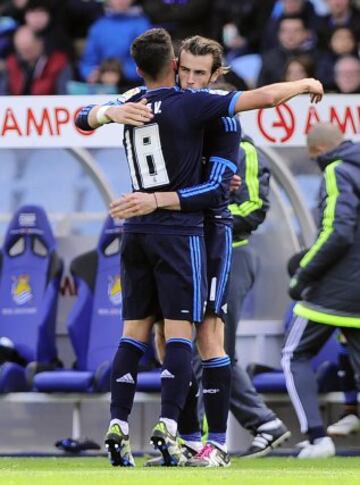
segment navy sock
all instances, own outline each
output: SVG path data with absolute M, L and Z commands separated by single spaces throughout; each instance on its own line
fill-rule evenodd
M 186 399 L 184 407 L 180 414 L 178 424 L 178 429 L 181 436 L 185 439 L 185 435 L 186 436 L 189 441 L 197 441 L 201 435 L 200 430 L 200 426 L 198 416 L 198 395 L 199 389 L 196 377 L 193 371 L 192 372 L 191 385 Z M 196 439 L 194 439 L 194 435 L 196 435 Z M 189 435 L 192 439 L 188 439 Z
M 172 338 L 167 341 L 166 346 L 166 354 L 161 375 L 161 417 L 171 419 L 178 421 L 179 415 L 184 406 L 189 389 L 192 372 L 192 341 L 182 338 Z
M 326 435 L 324 428 L 322 426 L 318 426 L 320 427 L 309 428 L 307 433 L 308 433 L 310 443 L 314 443 L 315 440 L 319 438 L 325 437 Z
M 136 388 L 138 365 L 140 360 L 147 348 L 147 344 L 132 338 L 124 337 L 121 340 L 113 361 L 111 377 L 111 406 L 110 404 L 111 419 L 118 419 L 127 421 L 132 408 Z
M 208 424 L 208 441 L 214 441 L 223 445 L 226 440 L 226 433 L 227 423 L 230 401 L 231 379 L 231 362 L 229 356 L 224 356 L 202 361 L 203 369 L 203 395 L 205 411 Z

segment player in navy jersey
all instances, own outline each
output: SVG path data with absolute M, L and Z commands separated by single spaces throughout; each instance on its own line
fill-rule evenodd
M 107 442 L 113 463 L 120 465 L 134 465 L 129 445 L 127 421 L 133 402 L 138 362 L 145 348 L 159 306 L 165 320 L 166 354 L 162 374 L 162 406 L 160 422 L 153 430 L 152 440 L 162 451 L 169 464 L 183 464 L 183 456 L 175 436 L 177 418 L 183 406 L 191 376 L 191 350 L 192 322 L 202 321 L 206 286 L 202 233 L 202 212 L 197 210 L 192 213 L 160 210 L 152 214 L 135 217 L 126 225 L 122 256 L 124 300 L 124 335 L 114 360 L 112 384 L 112 419 L 107 437 Z M 183 93 L 173 87 L 175 79 L 173 53 L 169 37 L 163 29 L 154 29 L 137 38 L 132 47 L 132 53 L 148 88 L 146 98 L 152 106 L 154 118 L 150 125 L 134 129 L 125 127 L 125 141 L 134 188 L 145 192 L 156 190 L 155 195 L 148 195 L 159 209 L 169 205 L 165 190 L 180 191 L 191 185 L 200 184 L 203 125 L 208 121 L 246 109 L 273 106 L 300 93 L 309 92 L 317 98 L 322 97 L 322 85 L 314 80 L 281 84 L 257 89 L 243 100 L 239 93 L 223 96 L 215 96 L 205 92 Z M 118 106 L 92 107 L 86 115 L 87 126 L 84 120 L 78 121 L 79 126 L 93 128 L 117 119 Z M 138 91 L 129 101 L 136 101 L 142 94 Z M 222 176 L 221 163 L 218 168 L 220 181 Z

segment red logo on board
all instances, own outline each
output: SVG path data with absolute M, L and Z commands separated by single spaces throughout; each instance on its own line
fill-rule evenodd
M 258 111 L 257 120 L 260 131 L 267 140 L 273 143 L 279 142 L 283 143 L 289 140 L 293 135 L 295 131 L 295 117 L 291 108 L 287 104 L 283 104 L 271 109 L 262 109 Z

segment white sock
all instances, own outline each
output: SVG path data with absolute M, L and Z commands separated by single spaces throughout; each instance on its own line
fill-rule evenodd
M 193 449 L 197 451 L 200 451 L 203 447 L 203 445 L 201 441 L 185 441 L 186 445 L 190 446 Z
M 114 425 L 115 424 L 119 425 L 122 432 L 123 433 L 126 435 L 130 434 L 129 433 L 129 427 L 128 422 L 122 420 L 116 419 L 112 419 L 110 422 L 110 426 Z
M 283 422 L 279 419 L 277 418 L 275 419 L 270 421 L 263 424 L 259 427 L 258 426 L 257 431 L 266 431 L 278 428 L 282 423 Z
M 220 449 L 226 453 L 227 453 L 227 448 L 226 444 L 221 444 L 218 442 L 213 441 L 209 441 L 209 443 L 211 443 L 215 445 L 216 445 L 216 447 Z
M 176 421 L 172 419 L 160 417 L 160 421 L 162 421 L 166 426 L 169 432 L 174 436 L 176 435 L 178 426 Z

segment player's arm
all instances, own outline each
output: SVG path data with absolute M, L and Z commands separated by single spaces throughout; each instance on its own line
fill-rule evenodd
M 289 100 L 298 95 L 305 94 L 310 94 L 311 102 L 320 102 L 324 93 L 323 87 L 320 81 L 312 78 L 306 78 L 298 81 L 277 83 L 261 87 L 256 89 L 243 92 L 235 98 L 234 109 L 234 113 L 255 109 L 268 108 L 276 106 Z
M 188 212 L 200 211 L 219 206 L 219 204 L 227 201 L 230 190 L 230 185 L 234 174 L 237 168 L 236 164 L 228 160 L 213 156 L 207 164 L 207 172 L 208 176 L 204 183 L 194 186 L 182 189 L 176 192 L 156 192 L 152 193 L 136 192 L 129 194 L 125 194 L 120 198 L 112 202 L 110 206 L 110 213 L 112 217 L 124 219 L 151 213 L 158 209 L 173 210 Z
M 85 131 L 90 131 L 98 128 L 103 125 L 111 123 L 128 124 L 134 126 L 142 126 L 153 118 L 153 115 L 150 106 L 145 103 L 147 103 L 146 99 L 143 99 L 136 103 L 129 102 L 125 103 L 119 101 L 113 102 L 103 105 L 89 105 L 82 108 L 75 120 L 75 123 L 77 127 Z
M 241 142 L 239 154 L 239 165 L 242 181 L 241 188 L 231 193 L 229 208 L 233 216 L 233 222 L 234 240 L 236 240 L 236 236 L 242 236 L 250 233 L 255 230 L 264 220 L 270 205 L 268 198 L 269 191 L 270 173 L 266 161 L 258 153 L 255 146 L 249 140 L 245 139 Z

